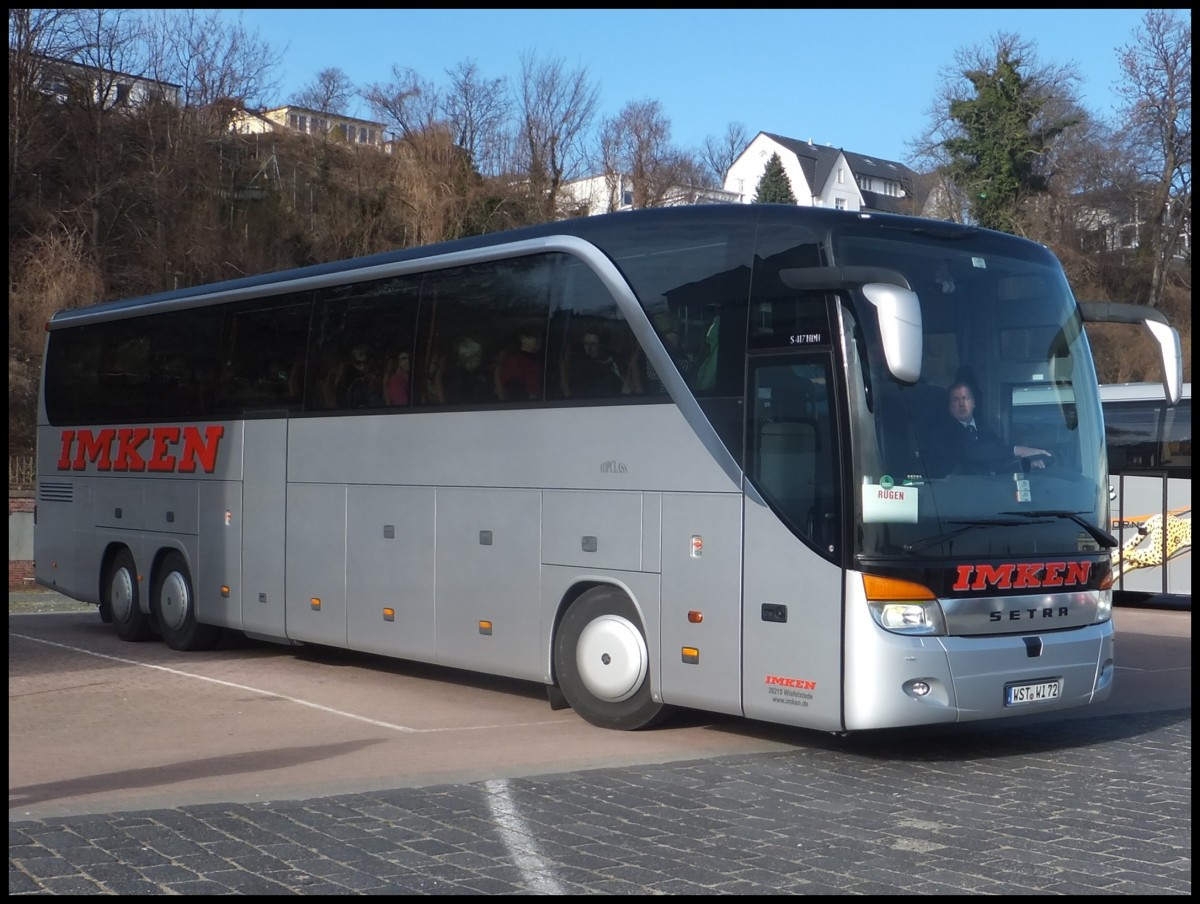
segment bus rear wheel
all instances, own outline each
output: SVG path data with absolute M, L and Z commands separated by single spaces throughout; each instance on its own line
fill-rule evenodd
M 175 650 L 190 651 L 212 649 L 221 634 L 219 627 L 199 623 L 196 618 L 196 603 L 187 566 L 182 556 L 176 552 L 170 552 L 163 560 L 157 571 L 151 603 L 161 636 L 166 644 Z
M 636 608 L 624 593 L 609 587 L 596 587 L 587 591 L 570 605 L 559 626 L 554 645 L 555 672 L 559 686 L 567 702 L 583 718 L 595 726 L 623 730 L 634 730 L 651 727 L 667 715 L 666 705 L 652 700 L 649 676 L 649 652 Z
M 128 642 L 142 642 L 150 639 L 153 634 L 151 617 L 141 611 L 136 567 L 131 553 L 126 549 L 121 549 L 115 555 L 108 568 L 104 586 L 104 595 L 101 604 L 101 616 L 104 621 L 104 610 L 107 609 L 118 637 Z

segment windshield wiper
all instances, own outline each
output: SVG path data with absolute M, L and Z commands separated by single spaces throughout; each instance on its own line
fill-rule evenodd
M 964 524 L 962 528 L 928 537 L 913 543 L 903 544 L 902 549 L 906 552 L 911 553 L 916 552 L 938 543 L 954 538 L 975 528 L 986 526 L 1025 526 L 1030 522 L 1023 520 L 1001 519 L 980 519 L 971 521 L 951 520 L 944 523 L 951 524 Z M 1010 513 L 1006 512 L 1002 514 L 1019 514 L 1024 515 L 1027 513 Z
M 1118 546 L 1120 541 L 1110 533 L 1084 520 L 1079 516 L 1085 513 L 1065 510 L 1038 510 L 1036 511 L 1018 511 L 1004 512 L 1000 514 L 1015 515 L 1027 518 L 1054 517 L 1072 520 L 1082 527 L 1101 545 L 1108 548 L 1114 548 Z

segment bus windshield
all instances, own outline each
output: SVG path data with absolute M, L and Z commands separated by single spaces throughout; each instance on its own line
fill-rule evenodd
M 646 222 L 642 228 L 588 235 L 616 261 L 665 346 L 680 340 L 688 355 L 671 354 L 686 386 L 671 391 L 683 401 L 693 396 L 750 485 L 801 540 L 826 559 L 848 567 L 972 556 L 1064 555 L 1106 549 L 1106 463 L 1095 372 L 1082 322 L 1064 272 L 1048 249 L 1010 235 L 930 221 L 876 216 L 794 218 L 794 212 L 767 206 L 756 227 L 721 211 L 698 211 L 682 226 Z M 910 383 L 895 377 L 885 358 L 881 316 L 864 285 L 883 282 L 915 294 L 920 310 L 920 377 Z M 977 447 L 965 449 L 962 427 L 949 412 L 951 392 L 970 395 Z M 711 228 L 698 229 L 701 213 Z
M 866 261 L 902 272 L 920 298 L 923 350 L 920 380 L 907 385 L 891 376 L 882 357 L 878 324 L 869 305 L 844 304 L 842 314 L 851 433 L 853 500 L 858 525 L 855 553 L 864 558 L 941 558 L 953 556 L 1044 556 L 1096 550 L 1113 544 L 1102 528 L 1106 525 L 1105 453 L 1093 364 L 1062 267 L 1043 249 L 980 230 L 945 241 L 935 234 L 868 232 L 852 228 L 834 235 L 832 255 L 846 266 Z

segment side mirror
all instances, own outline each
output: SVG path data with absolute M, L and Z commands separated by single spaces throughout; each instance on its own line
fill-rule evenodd
M 909 383 L 916 383 L 920 376 L 923 351 L 922 316 L 919 299 L 902 273 L 888 268 L 867 266 L 832 266 L 780 270 L 780 279 L 790 288 L 805 291 L 837 290 L 859 287 L 868 301 L 876 308 L 886 364 L 890 373 L 897 379 Z
M 1104 302 L 1079 302 L 1079 308 L 1082 320 L 1086 323 L 1117 323 L 1140 324 L 1147 328 L 1158 343 L 1163 365 L 1163 384 L 1168 405 L 1173 406 L 1180 400 L 1182 389 L 1182 354 L 1179 334 L 1169 323 L 1165 315 L 1155 309 L 1140 305 Z
M 886 364 L 892 375 L 903 382 L 914 383 L 920 378 L 923 352 L 922 314 L 918 295 L 911 290 L 887 283 L 868 283 L 862 286 L 863 295 L 877 309 L 878 319 Z

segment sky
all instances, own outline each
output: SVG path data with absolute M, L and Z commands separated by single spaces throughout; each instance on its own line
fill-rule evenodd
M 263 99 L 271 106 L 284 104 L 328 68 L 340 68 L 357 88 L 393 82 L 392 67 L 411 68 L 427 81 L 447 86 L 446 71 L 470 60 L 483 78 L 518 80 L 522 54 L 562 62 L 569 73 L 584 68 L 599 91 L 599 116 L 612 118 L 629 102 L 657 100 L 671 123 L 671 141 L 678 148 L 698 152 L 708 137 L 722 138 L 731 122 L 742 123 L 750 139 L 760 130 L 908 164 L 911 143 L 930 123 L 929 113 L 946 70 L 953 70 L 956 52 L 989 45 L 998 33 L 1012 34 L 1034 44 L 1040 65 L 1074 65 L 1082 76 L 1078 97 L 1090 113 L 1111 122 L 1120 102 L 1113 86 L 1120 81 L 1119 48 L 1132 43 L 1146 9 L 925 10 L 921 9 L 830 10 L 458 9 L 410 9 L 221 10 L 263 41 L 281 58 L 278 97 Z M 346 114 L 372 118 L 362 105 Z

